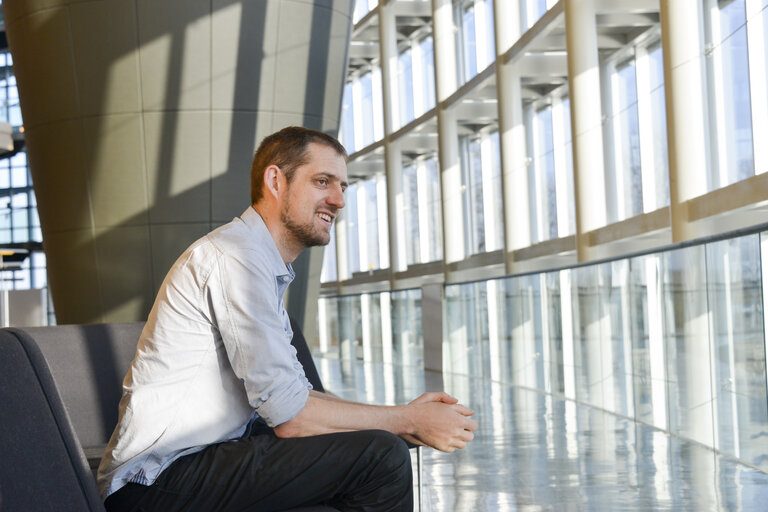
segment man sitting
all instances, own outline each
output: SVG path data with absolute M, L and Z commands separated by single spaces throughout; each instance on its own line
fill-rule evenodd
M 469 417 L 474 413 L 444 393 L 426 393 L 404 406 L 371 406 L 339 400 L 311 389 L 291 344 L 292 330 L 281 298 L 295 275 L 290 264 L 305 248 L 329 243 L 331 226 L 345 203 L 343 194 L 347 185 L 346 152 L 337 140 L 323 133 L 291 126 L 265 138 L 257 150 L 251 170 L 251 204 L 240 217 L 197 240 L 176 261 L 163 282 L 141 337 L 130 370 L 125 377 L 117 424 L 99 468 L 98 481 L 108 511 L 139 510 L 279 510 L 311 504 L 327 504 L 341 510 L 411 510 L 413 501 L 410 456 L 403 439 L 452 453 L 472 440 L 478 424 Z

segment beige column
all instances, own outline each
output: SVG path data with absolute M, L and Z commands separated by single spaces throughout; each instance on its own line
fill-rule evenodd
M 379 43 L 381 59 L 383 114 L 385 137 L 384 157 L 386 173 L 389 239 L 389 257 L 391 274 L 406 269 L 406 262 L 403 254 L 405 250 L 404 230 L 402 224 L 402 158 L 399 145 L 387 137 L 397 129 L 399 123 L 397 110 L 399 106 L 397 77 L 398 65 L 397 32 L 394 1 L 379 6 Z
M 502 56 L 520 37 L 521 11 L 520 2 L 494 2 L 494 16 L 497 58 L 496 62 L 498 111 L 502 173 L 502 186 L 505 234 L 505 256 L 506 274 L 514 273 L 514 262 L 510 254 L 515 250 L 530 245 L 530 210 L 528 192 L 528 174 L 526 140 L 519 66 L 515 61 L 503 62 Z
M 679 242 L 695 237 L 688 220 L 686 201 L 706 192 L 706 187 L 709 162 L 707 144 L 707 131 L 704 48 L 702 4 L 695 0 L 661 0 L 660 7 L 665 84 L 669 170 L 670 210 L 673 242 Z
M 433 29 L 435 60 L 435 76 L 439 137 L 438 146 L 443 214 L 443 256 L 446 263 L 462 260 L 464 256 L 463 234 L 464 232 L 460 166 L 458 146 L 458 133 L 455 112 L 445 107 L 443 103 L 456 89 L 457 81 L 455 27 L 453 19 L 453 2 L 449 0 L 433 0 Z
M 586 261 L 592 258 L 587 233 L 606 224 L 605 180 L 603 154 L 600 73 L 599 69 L 596 20 L 594 0 L 565 0 L 565 9 L 568 73 L 573 143 L 573 156 L 577 241 L 578 261 Z

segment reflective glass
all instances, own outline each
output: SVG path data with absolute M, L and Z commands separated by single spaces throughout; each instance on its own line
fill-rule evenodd
M 318 349 L 322 352 L 327 352 L 339 356 L 339 341 L 340 337 L 339 318 L 339 299 L 335 298 L 320 298 L 319 301 L 318 327 L 319 337 L 321 341 Z
M 544 275 L 545 290 L 543 296 L 544 303 L 542 308 L 543 312 L 543 329 L 546 329 L 545 343 L 549 345 L 544 364 L 549 367 L 549 392 L 565 394 L 564 373 L 562 319 L 562 309 L 560 285 L 560 276 L 558 272 L 551 272 Z
M 27 159 L 25 151 L 21 151 L 10 158 L 10 162 L 12 167 L 25 167 L 26 169 L 27 163 Z
M 13 194 L 11 201 L 11 208 L 26 208 L 29 204 L 29 198 L 28 193 L 25 192 L 21 193 L 17 193 Z
M 29 241 L 29 231 L 26 227 L 18 228 L 14 227 L 13 232 L 13 243 L 23 243 Z
M 630 323 L 632 312 L 630 299 L 629 272 L 629 261 L 624 259 L 598 266 L 603 329 L 602 366 L 605 377 L 604 396 L 604 405 L 607 410 L 626 416 L 633 415 L 632 356 Z
M 351 154 L 355 152 L 357 148 L 354 133 L 353 89 L 352 82 L 347 82 L 344 87 L 342 104 L 342 108 L 340 126 L 340 141 L 344 146 L 348 153 Z
M 406 261 L 408 265 L 419 263 L 421 259 L 420 251 L 419 220 L 419 205 L 418 188 L 417 169 L 415 165 L 410 165 L 403 168 L 403 178 L 402 182 L 403 188 L 403 208 L 402 212 L 404 223 L 406 251 Z
M 662 282 L 664 327 L 669 425 L 670 431 L 712 446 L 713 439 L 712 420 L 712 393 L 710 371 L 709 319 L 706 286 L 706 267 L 704 246 L 695 246 L 664 253 L 662 261 Z
M 655 274 L 649 275 L 647 268 L 657 268 L 658 256 L 649 256 L 629 259 L 629 290 L 628 297 L 630 313 L 629 318 L 629 332 L 631 343 L 631 358 L 634 418 L 649 424 L 654 424 L 653 397 L 653 374 L 651 370 L 651 356 L 649 302 L 649 286 L 648 279 L 657 279 Z M 651 288 L 655 288 L 655 283 L 651 283 Z M 658 384 L 665 387 L 663 381 Z
M 462 189 L 464 210 L 465 242 L 465 249 L 467 254 L 475 254 L 485 251 L 486 240 L 483 198 L 482 157 L 479 138 L 463 138 L 461 146 L 462 154 Z
M 532 241 L 538 242 L 558 237 L 557 199 L 556 190 L 555 164 L 553 140 L 552 108 L 548 106 L 537 111 L 533 115 L 533 137 L 534 157 L 531 169 L 534 194 L 531 201 L 531 206 L 537 214 L 530 217 L 536 222 L 532 227 Z
M 647 56 L 650 70 L 650 100 L 653 130 L 653 152 L 654 158 L 653 167 L 655 174 L 655 191 L 656 201 L 653 205 L 645 198 L 644 203 L 644 211 L 649 212 L 669 204 L 668 156 L 667 141 L 665 93 L 664 87 L 663 58 L 662 48 L 660 44 L 653 48 L 649 49 Z
M 545 354 L 542 324 L 542 313 L 540 281 L 538 274 L 508 279 L 507 284 L 507 303 L 506 307 L 509 335 L 511 342 L 511 383 L 535 389 L 546 390 L 545 377 Z
M 615 105 L 618 110 L 613 114 L 616 118 L 614 140 L 616 155 L 616 195 L 618 199 L 617 212 L 619 221 L 643 213 L 642 172 L 640 157 L 640 139 L 637 98 L 637 81 L 635 63 L 633 59 L 617 68 L 616 75 Z
M 486 193 L 484 197 L 484 201 L 491 201 L 490 205 L 486 206 L 487 216 L 493 217 L 492 227 L 487 236 L 492 237 L 492 243 L 488 243 L 489 250 L 495 250 L 503 248 L 504 244 L 504 224 L 503 211 L 501 154 L 499 132 L 496 131 L 489 134 L 485 142 L 486 146 L 486 156 L 483 160 L 483 166 L 490 165 L 490 172 L 485 172 L 484 180 Z
M 379 226 L 378 191 L 377 191 L 379 179 L 375 178 L 361 182 L 365 192 L 365 200 L 362 205 L 358 201 L 358 212 L 361 208 L 365 208 L 365 240 L 367 251 L 367 261 L 361 261 L 361 271 L 371 270 L 381 268 L 379 241 Z
M 32 288 L 39 289 L 47 287 L 47 275 L 46 270 L 42 269 L 32 269 Z
M 432 157 L 426 160 L 420 168 L 420 172 L 423 177 L 424 187 L 427 199 L 427 209 L 425 217 L 429 235 L 427 247 L 428 256 L 425 261 L 437 261 L 443 259 L 443 244 L 442 237 L 443 233 L 441 196 L 439 168 L 437 158 Z
M 423 107 L 416 115 L 420 115 L 429 110 L 435 106 L 435 82 L 434 55 L 433 39 L 431 35 L 422 40 L 419 44 L 422 54 L 422 70 L 421 68 L 423 89 L 422 94 L 422 103 Z
M 324 247 L 323 256 L 323 261 L 321 273 L 321 283 L 337 281 L 338 277 L 337 275 L 336 254 L 336 245 L 335 234 L 336 226 L 335 224 L 331 227 L 330 234 L 330 242 Z
M 546 0 L 517 0 L 520 2 L 521 10 L 521 15 L 524 25 L 524 30 L 526 30 L 534 25 L 542 15 L 546 13 L 547 9 L 547 4 Z
M 392 330 L 392 339 L 393 363 L 408 366 L 423 367 L 423 341 L 421 311 L 421 289 L 416 289 L 391 292 Z
M 490 364 L 488 334 L 487 288 L 485 282 L 446 286 L 444 306 L 445 340 L 443 360 L 444 368 L 455 373 L 467 375 L 490 375 Z
M 345 199 L 346 203 L 345 207 L 342 211 L 345 219 L 347 240 L 346 245 L 348 273 L 352 274 L 361 270 L 360 257 L 359 238 L 358 188 L 358 184 L 354 183 L 349 185 L 345 193 Z
M 462 60 L 460 68 L 463 72 L 462 77 L 464 82 L 468 81 L 477 74 L 478 69 L 476 43 L 475 24 L 475 10 L 473 4 L 469 4 L 460 12 L 461 20 L 461 28 L 460 32 L 461 38 Z
M 359 80 L 359 85 L 361 89 L 361 102 L 358 108 L 361 110 L 362 130 L 360 148 L 364 147 L 375 141 L 374 128 L 373 86 L 372 75 L 370 72 L 361 76 Z
M 382 318 L 382 311 L 381 302 L 384 294 L 380 293 L 373 293 L 361 295 L 362 316 L 361 320 L 362 326 L 363 359 L 368 362 L 380 362 L 384 361 Z M 386 300 L 389 300 L 388 295 Z
M 576 230 L 575 223 L 575 201 L 573 165 L 573 154 L 571 128 L 570 101 L 568 97 L 563 97 L 561 103 L 561 107 L 560 111 L 561 115 L 560 125 L 562 126 L 562 136 L 564 143 L 562 151 L 563 159 L 562 158 L 561 168 L 556 168 L 556 172 L 561 174 L 564 178 L 560 181 L 565 185 L 557 196 L 557 202 L 566 202 L 562 207 L 559 203 L 557 209 L 567 212 L 567 219 L 563 219 L 559 214 L 558 219 L 558 236 L 565 236 L 574 234 Z
M 413 88 L 414 84 L 412 64 L 412 52 L 410 46 L 399 54 L 398 61 L 398 67 L 397 71 L 398 79 L 399 93 L 398 101 L 400 126 L 403 126 L 414 119 L 414 92 Z
M 340 297 L 338 305 L 339 345 L 339 356 L 343 359 L 351 360 L 358 359 L 363 359 L 362 334 L 361 299 L 359 295 L 348 296 Z
M 713 345 L 712 350 L 714 406 L 717 448 L 763 468 L 768 468 L 768 441 L 755 442 L 765 436 L 768 423 L 768 405 L 766 385 L 766 365 L 760 260 L 760 235 L 752 235 L 709 244 L 707 248 L 707 274 L 709 307 L 711 312 Z
M 720 73 L 716 72 L 719 87 L 717 89 L 718 113 L 717 128 L 719 132 L 719 170 L 716 174 L 716 187 L 722 187 L 754 175 L 754 164 L 750 91 L 745 4 L 745 0 L 720 0 L 718 15 L 715 21 L 720 38 L 714 42 L 715 47 L 714 54 L 721 67 Z
M 12 224 L 16 233 L 16 229 L 23 229 L 22 233 L 24 233 L 28 227 L 28 208 L 20 208 L 12 210 Z M 26 239 L 28 236 L 28 232 L 24 236 Z M 14 238 L 17 238 L 17 235 L 14 235 Z
M 573 350 L 575 374 L 575 399 L 603 408 L 602 382 L 604 377 L 602 371 L 602 345 L 601 318 L 602 314 L 598 289 L 598 274 L 596 265 L 576 268 L 571 270 L 572 284 L 571 288 L 573 313 L 573 337 L 574 343 Z

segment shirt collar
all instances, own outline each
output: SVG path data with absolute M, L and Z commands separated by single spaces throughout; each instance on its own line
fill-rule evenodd
M 279 282 L 288 284 L 295 278 L 295 273 L 291 265 L 284 262 L 271 235 L 259 213 L 250 205 L 240 217 L 240 218 L 251 230 L 255 231 L 259 239 L 264 240 L 264 248 L 268 258 L 268 262 L 273 274 L 277 277 Z

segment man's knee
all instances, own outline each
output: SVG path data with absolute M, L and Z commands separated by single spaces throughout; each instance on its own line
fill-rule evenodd
M 371 447 L 371 451 L 377 454 L 385 470 L 393 473 L 400 472 L 409 475 L 411 474 L 411 459 L 410 452 L 404 440 L 397 436 L 389 432 L 381 430 L 372 430 L 360 432 L 365 435 Z

